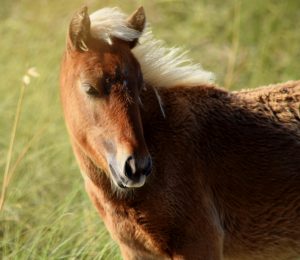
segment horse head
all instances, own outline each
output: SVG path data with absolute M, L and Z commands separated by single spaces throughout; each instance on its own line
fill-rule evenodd
M 145 27 L 145 14 L 142 7 L 135 11 L 132 15 L 119 25 L 117 20 L 113 23 L 116 28 L 114 34 L 110 34 L 110 25 L 97 21 L 97 12 L 93 15 L 89 16 L 85 6 L 72 17 L 67 38 L 67 47 L 62 64 L 61 73 L 61 97 L 67 125 L 73 144 L 98 168 L 105 172 L 114 185 L 121 188 L 134 188 L 143 186 L 146 180 L 146 176 L 150 174 L 152 167 L 152 161 L 144 137 L 139 105 L 139 96 L 144 84 L 142 72 L 139 64 L 131 51 L 136 44 Z M 101 17 L 105 16 L 103 9 Z

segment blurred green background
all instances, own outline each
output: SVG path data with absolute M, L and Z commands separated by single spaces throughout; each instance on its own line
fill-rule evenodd
M 11 180 L 8 186 L 5 203 L 0 215 L 0 259 L 119 259 L 119 252 L 115 243 L 111 241 L 94 208 L 89 201 L 83 187 L 83 182 L 71 150 L 60 107 L 58 92 L 60 59 L 65 46 L 65 37 L 69 21 L 75 10 L 87 3 L 91 12 L 105 6 L 118 6 L 129 14 L 142 4 L 145 8 L 147 17 L 157 38 L 164 39 L 169 46 L 183 46 L 195 62 L 200 62 L 205 69 L 215 72 L 217 76 L 217 83 L 231 90 L 246 88 L 300 78 L 300 2 L 296 0 L 277 1 L 265 0 L 240 1 L 230 0 L 173 1 L 169 0 L 141 1 L 100 1 L 16 0 L 1 0 L 0 15 L 0 160 L 1 183 L 6 164 L 12 127 L 23 76 L 28 68 L 36 67 L 41 76 L 31 81 L 30 85 L 26 88 L 11 161 Z

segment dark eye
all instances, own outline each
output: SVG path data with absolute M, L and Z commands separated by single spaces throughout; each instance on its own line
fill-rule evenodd
M 94 96 L 95 97 L 99 96 L 99 91 L 94 87 L 88 84 L 84 84 L 83 87 L 84 91 L 90 96 Z

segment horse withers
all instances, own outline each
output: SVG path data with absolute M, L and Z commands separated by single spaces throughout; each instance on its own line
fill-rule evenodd
M 66 122 L 74 152 L 83 175 L 87 191 L 111 235 L 118 243 L 124 259 L 240 259 L 300 259 L 300 81 L 294 81 L 249 91 L 229 92 L 213 85 L 213 74 L 203 70 L 200 66 L 186 63 L 186 59 L 178 49 L 167 48 L 152 36 L 150 26 L 146 26 L 144 9 L 139 7 L 129 18 L 117 8 L 104 8 L 89 15 L 85 6 L 75 14 L 71 21 L 67 38 L 67 44 L 61 67 L 61 98 Z

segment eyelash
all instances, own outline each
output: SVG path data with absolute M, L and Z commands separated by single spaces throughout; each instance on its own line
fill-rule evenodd
M 99 92 L 96 88 L 88 84 L 84 84 L 83 87 L 84 87 L 84 91 L 90 96 L 94 97 L 98 97 L 100 93 Z
M 104 90 L 104 92 L 107 96 L 110 93 L 112 85 L 116 84 L 118 83 L 123 85 L 123 87 L 127 88 L 128 81 L 126 79 L 116 78 L 112 78 L 106 77 L 108 78 L 103 78 L 103 83 L 102 83 Z M 100 93 L 98 89 L 87 83 L 84 83 L 82 86 L 86 94 L 87 94 L 92 97 L 99 97 L 100 95 Z

